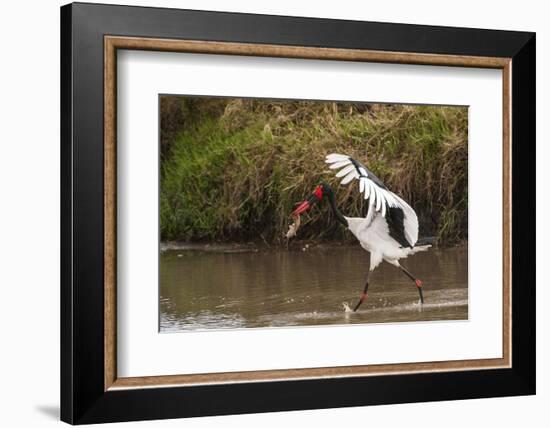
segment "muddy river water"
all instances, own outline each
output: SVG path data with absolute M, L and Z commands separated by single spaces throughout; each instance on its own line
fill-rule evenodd
M 371 274 L 368 298 L 356 314 L 345 310 L 346 303 L 353 308 L 363 287 L 368 265 L 368 254 L 359 247 L 340 247 L 328 246 L 301 251 L 273 250 L 257 250 L 240 252 L 219 250 L 207 251 L 192 249 L 166 250 L 161 253 L 160 268 L 160 332 L 212 329 L 246 328 L 361 323 L 403 322 L 468 319 L 468 254 L 466 246 L 443 249 L 431 249 L 402 261 L 403 265 L 423 281 L 425 302 L 420 306 L 416 287 L 400 270 L 384 262 Z

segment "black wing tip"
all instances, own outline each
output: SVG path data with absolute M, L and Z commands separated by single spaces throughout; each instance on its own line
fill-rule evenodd
M 363 176 L 359 168 L 363 168 L 367 173 L 367 177 L 379 187 L 385 190 L 389 190 L 387 188 L 381 180 L 370 170 L 362 163 L 352 157 L 348 157 L 360 175 Z

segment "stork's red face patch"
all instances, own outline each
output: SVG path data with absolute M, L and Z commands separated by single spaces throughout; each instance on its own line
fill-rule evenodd
M 323 197 L 323 189 L 321 185 L 317 186 L 314 192 L 314 194 L 320 201 Z

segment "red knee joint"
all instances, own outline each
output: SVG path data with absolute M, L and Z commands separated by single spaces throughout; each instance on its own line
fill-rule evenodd
M 360 296 L 360 301 L 363 302 L 368 296 L 368 294 L 364 292 L 362 292 Z
M 415 281 L 417 287 L 420 288 L 421 288 L 423 284 L 421 280 L 417 279 Z

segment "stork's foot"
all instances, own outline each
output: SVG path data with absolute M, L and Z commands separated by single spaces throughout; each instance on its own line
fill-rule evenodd
M 397 265 L 399 266 L 404 273 L 406 275 L 414 282 L 418 290 L 420 298 L 420 304 L 423 304 L 424 302 L 423 294 L 422 289 L 423 284 L 421 280 L 416 278 L 405 268 L 398 263 Z
M 419 279 L 415 279 L 415 283 L 417 288 L 419 292 L 420 300 L 420 304 L 423 304 L 424 302 L 422 287 L 423 284 L 421 280 Z
M 353 312 L 356 312 L 360 306 L 363 302 L 368 296 L 369 295 L 365 292 L 362 292 L 361 294 L 358 302 L 353 310 Z

